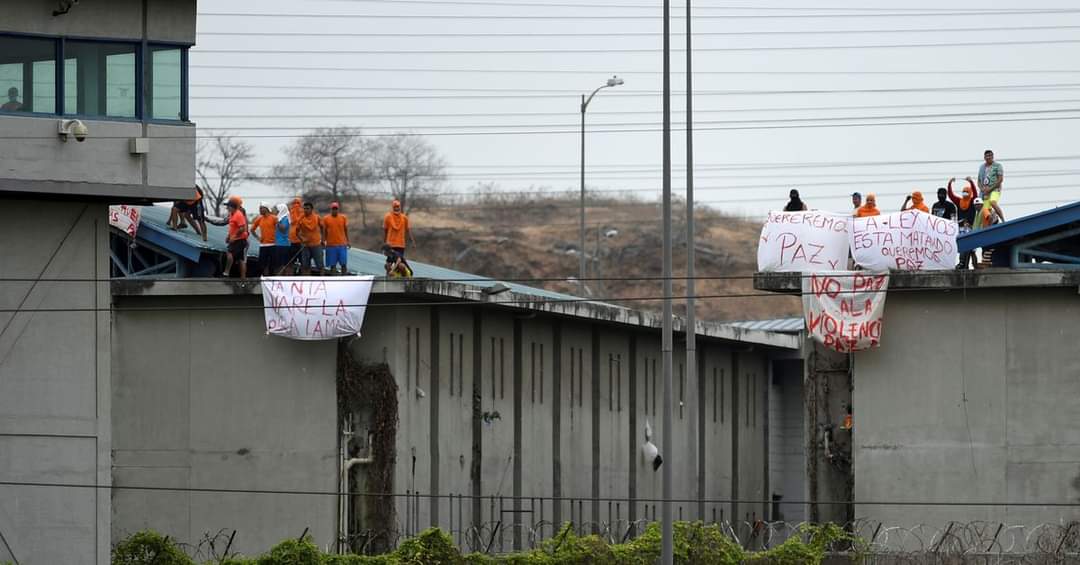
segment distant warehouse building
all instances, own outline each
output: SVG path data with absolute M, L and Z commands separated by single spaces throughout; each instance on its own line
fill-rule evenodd
M 108 563 L 113 515 L 111 495 L 113 438 L 112 385 L 113 318 L 108 310 L 112 299 L 107 279 L 110 267 L 108 205 L 190 198 L 194 181 L 195 128 L 187 119 L 187 51 L 195 40 L 195 2 L 191 0 L 96 0 L 62 9 L 65 2 L 45 0 L 0 0 L 0 199 L 4 212 L 0 233 L 5 248 L 0 266 L 0 534 L 0 562 L 71 564 Z M 75 484 L 98 488 L 62 489 L 24 486 L 36 482 Z
M 1067 505 L 1080 499 L 1080 424 L 1076 399 L 1080 394 L 1080 350 L 1075 345 L 1080 312 L 1080 202 L 960 236 L 959 251 L 992 248 L 995 267 L 983 270 L 892 273 L 885 305 L 884 330 L 881 347 L 828 360 L 849 367 L 851 389 L 836 389 L 827 396 L 835 403 L 851 402 L 853 417 L 849 436 L 855 516 L 903 528 L 924 524 L 945 531 L 951 521 L 1027 525 L 1072 523 L 1080 517 L 1080 508 Z M 800 289 L 798 273 L 759 274 L 755 282 L 758 289 L 792 293 Z

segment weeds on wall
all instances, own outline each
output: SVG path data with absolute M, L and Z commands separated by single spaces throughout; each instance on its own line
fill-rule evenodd
M 348 414 L 371 413 L 371 451 L 374 461 L 365 467 L 366 483 L 356 490 L 373 493 L 394 493 L 393 473 L 396 461 L 395 445 L 398 422 L 398 387 L 387 363 L 365 364 L 357 362 L 349 352 L 346 343 L 341 341 L 338 348 L 338 361 L 337 390 L 339 422 Z M 367 510 L 363 520 L 367 524 L 396 524 L 394 499 L 390 496 L 373 496 L 366 499 L 363 507 Z M 391 550 L 389 539 L 384 538 L 366 540 L 351 540 L 357 545 L 364 545 L 366 551 L 380 553 Z
M 620 544 L 609 544 L 597 535 L 578 536 L 571 524 L 565 525 L 557 535 L 532 551 L 507 555 L 462 554 L 447 533 L 433 528 L 405 541 L 394 551 L 380 556 L 328 555 L 321 552 L 308 536 L 300 540 L 286 540 L 259 557 L 233 557 L 204 564 L 237 565 L 652 565 L 660 556 L 660 528 L 654 522 L 636 539 Z M 674 545 L 675 563 L 682 565 L 820 565 L 828 551 L 845 551 L 854 555 L 853 562 L 858 562 L 865 547 L 861 541 L 837 525 L 805 526 L 794 536 L 775 548 L 759 552 L 747 552 L 716 525 L 705 525 L 700 522 L 675 522 Z M 176 544 L 154 532 L 147 531 L 136 534 L 119 544 L 113 553 L 113 565 L 198 565 L 179 550 Z M 126 560 L 116 560 L 121 547 Z

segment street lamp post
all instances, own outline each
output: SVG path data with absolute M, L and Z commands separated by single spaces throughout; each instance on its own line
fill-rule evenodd
M 625 84 L 623 79 L 613 76 L 603 85 L 597 88 L 587 97 L 583 94 L 580 108 L 581 116 L 581 145 L 580 174 L 580 222 L 579 245 L 579 292 L 583 297 L 585 294 L 586 266 L 585 242 L 586 236 L 585 217 L 585 115 L 587 107 L 593 98 L 600 90 Z

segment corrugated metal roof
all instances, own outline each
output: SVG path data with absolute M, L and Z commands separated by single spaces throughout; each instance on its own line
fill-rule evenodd
M 1080 221 L 1080 201 L 1074 203 L 1053 208 L 1038 213 L 1002 223 L 983 229 L 965 234 L 957 238 L 958 250 L 962 253 L 982 247 L 993 247 L 1039 233 Z
M 172 230 L 166 227 L 171 208 L 162 206 L 143 206 L 141 210 L 141 219 L 139 235 L 180 255 L 196 261 L 198 252 L 226 253 L 227 227 L 208 225 L 208 240 L 204 241 L 190 229 Z M 415 278 L 457 282 L 483 288 L 492 286 L 501 281 L 474 274 L 454 270 L 410 259 L 409 264 L 413 269 Z M 353 247 L 349 252 L 349 270 L 352 274 L 385 276 L 385 256 L 379 253 Z M 509 282 L 505 284 L 515 292 L 547 299 L 575 299 L 575 296 Z M 257 257 L 260 245 L 252 238 L 248 253 L 249 257 Z M 176 249 L 177 244 L 187 249 Z M 152 233 L 144 233 L 148 228 Z
M 788 318 L 781 318 L 761 320 L 754 320 L 727 322 L 725 325 L 736 327 L 743 329 L 767 331 L 781 333 L 796 334 L 801 332 L 804 328 L 804 319 L 801 317 L 790 317 Z

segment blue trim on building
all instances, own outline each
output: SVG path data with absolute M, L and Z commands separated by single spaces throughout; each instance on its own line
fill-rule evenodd
M 983 247 L 991 248 L 1075 222 L 1080 222 L 1080 201 L 1072 204 L 1062 206 L 972 232 L 958 237 L 958 250 L 962 253 Z

